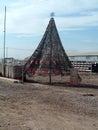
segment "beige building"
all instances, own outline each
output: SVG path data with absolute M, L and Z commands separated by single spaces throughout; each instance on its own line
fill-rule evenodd
M 75 68 L 78 68 L 79 71 L 86 71 L 90 72 L 88 71 L 93 72 L 98 72 L 98 52 L 91 52 L 87 53 L 83 53 L 71 54 L 68 55 L 70 60 Z

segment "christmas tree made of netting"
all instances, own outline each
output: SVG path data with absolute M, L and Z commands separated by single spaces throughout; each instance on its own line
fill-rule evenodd
M 32 55 L 24 66 L 24 73 L 29 74 L 27 75 L 31 75 L 33 76 L 35 74 L 51 74 L 49 73 L 56 75 L 60 75 L 61 73 L 61 75 L 70 70 L 71 67 L 72 69 L 72 65 L 63 47 L 57 30 L 55 22 L 53 16 L 50 20 L 45 32 L 43 36 L 41 41 L 36 49 Z

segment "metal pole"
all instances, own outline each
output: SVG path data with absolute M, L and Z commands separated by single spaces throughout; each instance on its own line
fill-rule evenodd
M 22 65 L 22 84 L 24 84 L 24 65 Z
M 6 35 L 6 7 L 5 5 L 5 9 L 4 22 L 4 39 L 3 52 L 3 75 L 5 78 L 5 47 Z
M 8 47 L 6 47 L 6 58 L 8 58 Z
M 49 71 L 50 71 L 49 74 L 49 84 L 51 84 L 52 80 L 51 82 L 51 78 L 52 74 L 51 76 L 52 64 L 52 22 L 50 25 L 50 58 Z
M 51 44 L 50 47 L 50 63 L 49 70 L 50 68 L 49 72 L 50 70 L 49 75 L 49 84 L 51 84 L 51 74 L 52 62 L 52 42 L 49 44 Z

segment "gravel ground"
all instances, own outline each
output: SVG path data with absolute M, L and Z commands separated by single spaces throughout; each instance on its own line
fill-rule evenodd
M 15 83 L 0 81 L 0 130 L 52 130 L 98 130 L 98 90 L 97 86 L 95 87 L 91 86 L 79 86 L 79 87 L 63 85 L 46 85 L 35 83 L 25 83 L 23 84 Z

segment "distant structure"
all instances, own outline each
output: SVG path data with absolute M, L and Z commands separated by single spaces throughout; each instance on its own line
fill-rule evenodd
M 22 79 L 22 73 L 23 63 L 24 65 L 23 61 L 15 59 L 12 57 L 8 58 L 5 58 L 5 77 L 9 78 L 18 79 Z M 2 59 L 2 61 L 0 63 L 0 76 L 4 76 L 3 73 L 3 64 L 4 60 L 3 62 L 4 59 Z
M 78 71 L 85 72 L 98 72 L 98 52 L 91 52 L 87 53 L 83 53 L 71 54 L 68 55 L 70 60 L 72 63 L 75 69 L 76 67 L 78 69 Z
M 50 80 L 51 83 L 51 75 L 53 74 L 57 75 L 61 74 L 62 75 L 66 72 L 70 70 L 71 67 L 72 69 L 72 65 L 64 49 L 59 36 L 55 23 L 53 16 L 54 16 L 54 13 L 51 13 L 51 18 L 45 32 L 43 37 L 37 48 L 27 62 L 24 66 L 24 74 L 26 74 L 31 75 L 44 73 L 45 74 L 49 74 Z

